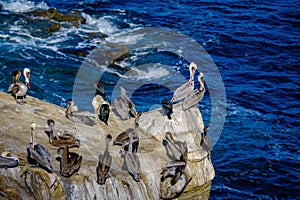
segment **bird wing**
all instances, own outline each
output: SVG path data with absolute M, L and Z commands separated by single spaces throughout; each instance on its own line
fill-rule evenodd
M 189 94 L 186 98 L 185 96 L 182 106 L 182 109 L 185 110 L 186 110 L 191 107 L 195 105 L 202 100 L 202 99 L 204 95 L 204 91 L 206 90 L 199 91 L 201 90 L 197 89 L 192 92 L 190 93 Z
M 45 167 L 51 171 L 53 170 L 52 167 L 52 159 L 50 154 L 48 150 L 43 146 L 39 144 L 37 144 L 34 146 L 34 150 L 31 148 L 29 148 L 30 153 L 33 159 L 34 159 L 41 165 Z
M 185 83 L 179 87 L 174 91 L 173 98 L 171 99 L 171 103 L 172 102 L 183 99 L 184 98 L 190 93 L 193 91 L 194 87 L 194 85 L 189 83 L 188 81 L 187 83 Z

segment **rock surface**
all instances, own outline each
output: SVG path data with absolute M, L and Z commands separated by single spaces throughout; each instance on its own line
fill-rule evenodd
M 129 173 L 121 169 L 124 161 L 119 154 L 120 146 L 109 146 L 113 158 L 110 176 L 104 185 L 97 185 L 96 180 L 96 170 L 99 154 L 105 150 L 105 135 L 109 133 L 115 138 L 120 133 L 126 129 L 134 126 L 134 119 L 122 121 L 114 114 L 113 108 L 107 126 L 96 117 L 98 123 L 93 127 L 71 121 L 64 116 L 65 109 L 55 105 L 27 96 L 25 105 L 17 104 L 11 95 L 0 91 L 0 118 L 0 135 L 1 139 L 0 146 L 1 151 L 9 151 L 25 159 L 20 161 L 19 166 L 15 168 L 0 169 L 0 199 L 130 199 L 170 199 L 178 197 L 182 199 L 209 199 L 210 181 L 214 178 L 214 169 L 208 153 L 199 146 L 200 137 L 196 130 L 202 130 L 203 123 L 200 111 L 197 107 L 193 107 L 187 111 L 182 111 L 180 103 L 174 105 L 172 120 L 168 120 L 167 116 L 163 115 L 160 109 L 143 113 L 139 121 L 140 125 L 139 131 L 140 141 L 138 153 L 141 164 L 141 181 L 136 183 Z M 56 147 L 49 144 L 47 119 L 55 119 L 57 130 L 66 131 L 81 139 L 81 147 L 69 149 L 83 156 L 83 160 L 80 170 L 70 178 L 65 178 L 59 175 L 59 162 L 55 159 L 59 156 Z M 165 148 L 162 143 L 166 131 L 171 131 L 178 140 L 186 140 L 189 151 L 186 172 L 174 186 L 170 186 L 170 178 L 163 182 L 160 181 L 160 174 L 165 164 L 170 161 L 166 154 Z M 35 122 L 37 126 L 36 131 L 36 140 L 50 151 L 53 161 L 55 172 L 51 174 L 40 168 L 30 165 L 27 161 L 27 149 L 30 139 L 30 122 Z
M 48 8 L 50 9 L 46 10 L 37 9 L 26 13 L 27 15 L 31 15 L 37 17 L 42 17 L 60 22 L 67 22 L 71 24 L 76 27 L 79 27 L 80 24 L 84 24 L 86 23 L 86 19 L 83 17 L 82 17 L 80 13 L 76 12 L 71 12 L 67 14 L 62 13 L 57 10 L 54 8 Z

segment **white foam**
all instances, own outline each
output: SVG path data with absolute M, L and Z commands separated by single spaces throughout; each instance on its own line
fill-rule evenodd
M 36 3 L 32 1 L 22 0 L 13 0 L 5 1 L 1 0 L 0 3 L 3 7 L 3 10 L 7 10 L 13 12 L 26 12 L 35 9 L 39 8 L 42 9 L 47 9 L 49 8 L 47 4 L 43 1 L 36 4 Z
M 86 28 L 93 30 L 97 30 L 101 32 L 110 35 L 108 34 L 112 34 L 117 32 L 120 30 L 108 19 L 114 19 L 114 17 L 110 16 L 106 16 L 98 18 L 95 18 L 87 14 L 83 13 L 82 14 L 83 16 L 86 20 L 86 25 L 83 25 L 83 27 L 85 26 L 89 26 Z
M 137 29 L 141 29 L 140 28 L 136 28 L 136 29 L 128 31 L 124 31 L 120 33 L 115 34 L 108 38 L 107 37 L 107 41 L 112 42 L 119 43 L 123 43 L 128 45 L 132 45 L 137 44 L 139 40 L 143 39 L 145 35 L 145 33 L 141 33 L 131 34 L 131 32 L 135 32 Z

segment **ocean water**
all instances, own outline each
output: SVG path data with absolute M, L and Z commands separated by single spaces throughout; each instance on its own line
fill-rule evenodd
M 118 64 L 120 68 L 110 68 L 100 65 L 90 70 L 94 77 L 99 77 L 103 82 L 110 101 L 118 94 L 120 85 L 126 84 L 137 109 L 145 112 L 158 107 L 163 99 L 172 97 L 172 90 L 188 80 L 188 64 L 194 60 L 198 65 L 198 71 L 204 71 L 207 90 L 205 97 L 198 105 L 203 115 L 205 124 L 211 126 L 209 134 L 213 140 L 212 159 L 216 173 L 212 186 L 210 199 L 299 199 L 300 183 L 300 130 L 299 126 L 300 102 L 299 80 L 300 70 L 300 28 L 300 2 L 295 0 L 287 1 L 262 1 L 248 0 L 240 1 L 232 0 L 216 1 L 170 0 L 166 1 L 154 0 L 143 2 L 137 0 L 117 1 L 102 0 L 54 1 L 0 0 L 2 7 L 0 14 L 0 89 L 5 92 L 12 80 L 11 75 L 12 70 L 28 67 L 31 69 L 31 87 L 28 95 L 66 107 L 66 101 L 73 96 L 73 91 L 83 91 L 81 98 L 92 95 L 92 86 L 79 78 L 78 73 L 84 68 L 87 57 L 70 54 L 66 50 L 84 50 L 90 54 L 96 49 L 107 49 L 107 43 L 124 44 L 130 48 L 130 55 Z M 63 22 L 60 30 L 52 33 L 45 32 L 44 23 L 40 24 L 33 23 L 25 13 L 37 9 L 47 9 L 53 7 L 64 13 L 78 11 L 88 20 L 77 28 Z M 101 40 L 99 33 L 104 33 L 109 37 Z M 200 86 L 196 80 L 196 87 Z M 198 50 L 203 53 L 197 54 Z

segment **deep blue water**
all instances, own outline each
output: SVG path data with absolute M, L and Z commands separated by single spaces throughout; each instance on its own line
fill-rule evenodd
M 299 199 L 300 183 L 300 164 L 299 105 L 300 95 L 299 86 L 300 64 L 300 28 L 300 2 L 295 0 L 287 1 L 258 1 L 252 0 L 238 1 L 234 0 L 218 1 L 168 0 L 170 1 L 152 0 L 143 2 L 137 0 L 117 1 L 98 1 L 94 0 L 76 1 L 28 1 L 24 0 L 8 1 L 0 0 L 2 7 L 0 14 L 0 62 L 1 70 L 0 89 L 5 92 L 11 82 L 11 70 L 30 67 L 32 71 L 30 95 L 62 106 L 66 106 L 66 100 L 72 97 L 74 83 L 85 57 L 79 57 L 59 50 L 64 49 L 86 49 L 90 52 L 96 47 L 105 49 L 105 42 L 97 37 L 90 37 L 90 32 L 101 32 L 108 35 L 107 41 L 128 45 L 131 50 L 130 56 L 119 64 L 123 67 L 129 67 L 136 70 L 138 74 L 127 74 L 121 69 L 100 69 L 107 94 L 111 100 L 118 84 L 124 81 L 129 85 L 138 82 L 141 86 L 133 89 L 131 97 L 138 110 L 145 111 L 158 107 L 162 99 L 171 98 L 172 92 L 169 88 L 175 87 L 187 80 L 188 74 L 187 66 L 192 59 L 201 64 L 199 71 L 205 71 L 208 90 L 199 107 L 203 115 L 205 124 L 211 125 L 213 130 L 212 114 L 217 112 L 213 104 L 213 96 L 218 85 L 224 84 L 226 93 L 226 115 L 221 116 L 225 121 L 221 134 L 212 150 L 212 159 L 216 172 L 211 191 L 211 199 Z M 26 21 L 25 12 L 38 8 L 46 9 L 52 6 L 63 12 L 80 11 L 88 22 L 76 28 L 63 27 L 58 31 L 47 35 L 38 25 Z M 203 57 L 193 57 L 192 45 L 188 38 L 196 42 L 205 49 L 219 71 L 213 71 L 212 63 L 203 61 Z M 169 34 L 151 36 L 154 27 Z M 217 73 L 221 74 L 223 82 L 210 79 Z M 177 40 L 179 35 L 171 36 L 174 32 L 184 36 L 185 40 Z M 149 35 L 141 46 L 139 41 L 145 34 Z M 169 48 L 163 48 L 166 40 L 173 44 Z M 78 83 L 80 89 L 84 90 L 87 86 L 82 83 Z M 210 136 L 214 136 L 214 132 L 210 131 Z

